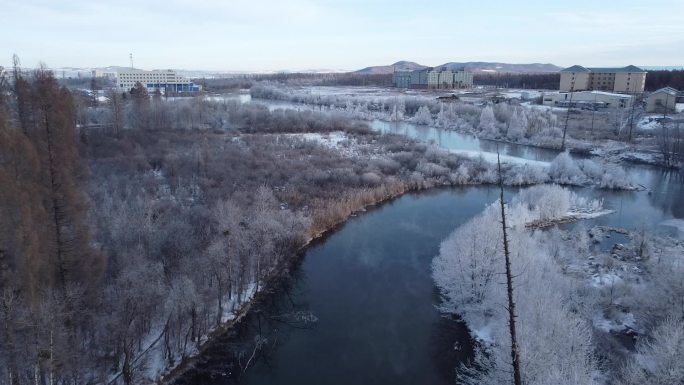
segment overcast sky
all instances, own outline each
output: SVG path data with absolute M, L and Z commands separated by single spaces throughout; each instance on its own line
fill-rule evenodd
M 646 66 L 684 66 L 684 0 L 605 0 L 484 1 L 320 0 L 196 0 L 192 1 L 178 0 L 1 0 L 0 10 L 0 65 L 9 66 L 12 53 L 18 53 L 25 67 L 35 67 L 41 60 L 51 67 L 99 67 L 112 65 L 129 66 L 129 53 L 133 53 L 135 66 L 143 69 L 166 68 L 217 70 L 254 70 L 357 69 L 372 65 L 390 64 L 399 60 L 411 60 L 427 65 L 438 65 L 448 61 L 496 61 L 512 63 L 542 62 L 565 66 L 580 64 L 588 66 L 620 66 L 631 64 Z

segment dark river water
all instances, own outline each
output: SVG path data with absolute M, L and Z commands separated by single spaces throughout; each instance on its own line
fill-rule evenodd
M 497 199 L 497 188 L 484 186 L 438 189 L 403 196 L 352 218 L 329 235 L 307 249 L 291 272 L 273 291 L 278 293 L 267 296 L 236 330 L 216 340 L 207 353 L 200 357 L 196 368 L 179 380 L 177 384 L 451 384 L 455 378 L 454 368 L 472 354 L 467 328 L 455 319 L 443 317 L 437 309 L 439 299 L 429 271 L 432 258 L 438 253 L 440 242 L 458 226 L 479 213 Z M 646 166 L 629 166 L 626 170 L 630 178 L 646 187 L 646 191 L 627 192 L 579 188 L 574 189 L 578 194 L 604 200 L 604 205 L 615 213 L 583 222 L 587 226 L 600 225 L 633 229 L 679 236 L 684 229 L 684 185 L 681 174 Z M 495 151 L 495 144 L 462 134 L 403 123 L 388 123 L 376 121 L 371 123 L 375 130 L 397 133 L 452 149 Z M 551 161 L 558 152 L 507 143 L 501 150 L 507 155 L 542 161 Z M 251 357 L 256 335 L 265 338 L 260 353 L 251 360 L 251 367 L 243 374 L 237 375 Z M 272 108 L 288 108 L 287 104 L 265 102 Z M 506 192 L 510 198 L 517 190 L 509 188 Z

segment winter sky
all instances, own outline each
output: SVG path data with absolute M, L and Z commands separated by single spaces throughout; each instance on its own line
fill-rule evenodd
M 632 64 L 646 66 L 684 66 L 684 0 L 623 0 L 619 1 L 575 0 L 460 1 L 344 0 L 77 0 L 2 0 L 0 7 L 0 65 L 9 66 L 13 52 L 19 55 L 24 66 L 31 67 L 42 61 L 51 67 L 97 67 L 113 65 L 129 66 L 129 53 L 133 53 L 135 66 L 143 69 L 166 68 L 261 71 L 321 69 L 356 69 L 371 65 L 389 64 L 398 60 L 411 60 L 427 65 L 437 65 L 449 61 L 497 61 L 513 63 L 543 62 L 561 65 L 614 66 Z

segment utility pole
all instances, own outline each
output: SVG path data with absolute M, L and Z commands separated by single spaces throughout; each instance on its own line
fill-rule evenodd
M 575 85 L 571 86 L 570 94 L 570 98 L 568 106 L 568 110 L 567 110 L 565 123 L 563 131 L 561 147 L 561 151 L 565 149 L 565 141 L 568 124 L 570 115 L 570 111 L 572 107 L 572 100 L 574 92 L 574 86 Z
M 633 126 L 634 126 L 634 118 L 636 103 L 637 96 L 636 93 L 636 82 L 635 84 L 634 82 L 632 98 L 633 97 L 632 101 L 632 105 L 630 121 L 630 128 L 628 134 L 628 142 L 631 142 Z
M 594 100 L 594 104 L 592 110 L 591 130 L 592 136 L 593 134 L 594 127 L 595 115 L 596 111 L 598 107 L 597 104 L 597 95 L 598 94 L 594 93 L 595 97 Z
M 664 120 L 667 116 L 669 101 L 669 93 L 666 92 L 666 102 L 663 111 L 663 118 Z
M 511 363 L 513 367 L 513 375 L 514 385 L 522 385 L 520 366 L 520 359 L 516 333 L 515 320 L 515 303 L 513 299 L 513 281 L 509 248 L 508 244 L 505 211 L 503 184 L 498 146 L 497 143 L 497 163 L 499 180 L 500 194 L 500 204 L 502 221 L 501 221 L 503 233 L 503 241 L 506 271 L 507 292 L 509 320 L 509 329 L 511 341 Z

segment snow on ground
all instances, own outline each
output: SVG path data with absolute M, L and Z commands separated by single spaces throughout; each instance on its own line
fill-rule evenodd
M 596 288 L 605 287 L 610 287 L 615 286 L 622 282 L 623 280 L 617 273 L 613 272 L 606 272 L 604 273 L 598 273 L 593 275 L 591 279 L 591 285 Z
M 613 213 L 615 210 L 606 209 L 602 209 L 594 211 L 595 210 L 579 208 L 575 209 L 568 210 L 567 217 L 571 218 L 580 219 L 590 219 L 595 218 Z
M 566 108 L 556 107 L 549 106 L 543 105 L 532 104 L 531 102 L 522 102 L 521 105 L 531 109 L 542 111 L 546 111 L 565 112 L 568 110 Z
M 322 144 L 327 147 L 332 148 L 338 148 L 341 142 L 348 140 L 347 136 L 342 132 L 334 132 L 327 134 L 318 133 L 314 133 L 292 134 L 293 135 L 298 136 L 308 141 L 313 141 Z
M 658 155 L 654 153 L 649 153 L 633 151 L 627 151 L 620 154 L 619 157 L 622 160 L 639 163 L 653 164 L 657 164 L 658 160 Z
M 339 132 L 323 133 L 306 133 L 286 134 L 287 137 L 299 138 L 305 141 L 314 142 L 328 148 L 339 151 L 343 156 L 350 157 L 359 157 L 361 156 L 359 144 L 353 138 L 349 138 L 344 132 Z
M 193 342 L 188 343 L 184 351 L 173 351 L 174 361 L 174 365 L 169 365 L 168 360 L 164 358 L 165 354 L 163 343 L 158 339 L 164 329 L 165 325 L 160 324 L 148 335 L 143 344 L 143 349 L 149 348 L 145 354 L 139 358 L 144 364 L 144 377 L 151 381 L 169 373 L 181 363 L 183 358 L 196 356 L 199 352 L 195 343 Z M 221 318 L 222 324 L 232 321 L 236 316 L 235 312 L 240 305 L 237 301 L 238 295 L 234 294 L 229 301 L 226 295 L 224 298 L 224 310 Z M 254 282 L 248 285 L 242 296 L 241 304 L 249 303 L 257 293 L 257 286 Z M 207 334 L 200 336 L 200 343 L 204 344 L 208 340 L 208 335 L 215 331 L 217 327 L 212 327 Z
M 680 236 L 684 236 L 684 220 L 680 219 L 671 219 L 663 221 L 659 225 L 664 226 L 673 227 L 677 229 Z
M 502 94 L 505 98 L 509 99 L 516 98 L 521 99 L 522 97 L 522 93 L 520 92 L 512 92 L 508 91 L 510 92 L 502 92 Z
M 633 313 L 621 313 L 614 319 L 607 319 L 599 314 L 596 314 L 592 320 L 594 327 L 598 329 L 608 333 L 613 332 L 619 332 L 624 331 L 629 328 L 630 329 L 636 330 L 637 327 L 636 320 Z
M 542 93 L 540 91 L 532 90 L 509 90 L 501 92 L 501 93 L 505 98 L 510 99 L 514 98 L 521 99 L 534 99 L 540 97 Z
M 473 330 L 472 333 L 475 338 L 479 341 L 490 345 L 494 343 L 494 340 L 492 334 L 491 325 L 488 324 L 476 330 Z
M 463 150 L 453 149 L 448 151 L 454 154 L 461 155 L 474 159 L 477 159 L 481 157 L 486 161 L 492 163 L 497 163 L 497 153 L 479 151 L 475 150 Z M 500 159 L 502 163 L 506 163 L 537 166 L 546 168 L 550 166 L 550 162 L 539 161 L 535 160 L 525 159 L 520 157 L 516 157 L 505 155 L 500 155 Z
M 653 130 L 658 128 L 661 126 L 659 122 L 652 116 L 645 116 L 640 119 L 637 125 L 640 129 L 645 130 Z
M 382 156 L 378 154 L 379 149 L 365 144 L 359 143 L 355 138 L 347 136 L 344 132 L 337 131 L 329 133 L 305 133 L 285 134 L 286 136 L 299 139 L 310 142 L 314 142 L 323 146 L 340 152 L 342 156 L 353 158 L 368 158 L 375 159 Z
M 615 323 L 602 317 L 596 317 L 592 322 L 595 328 L 608 332 L 615 329 Z
M 657 153 L 647 149 L 642 149 L 636 148 L 625 143 L 612 140 L 607 140 L 591 149 L 590 153 L 595 156 L 614 162 L 626 161 L 631 162 L 649 164 L 658 164 L 660 160 L 660 155 Z

